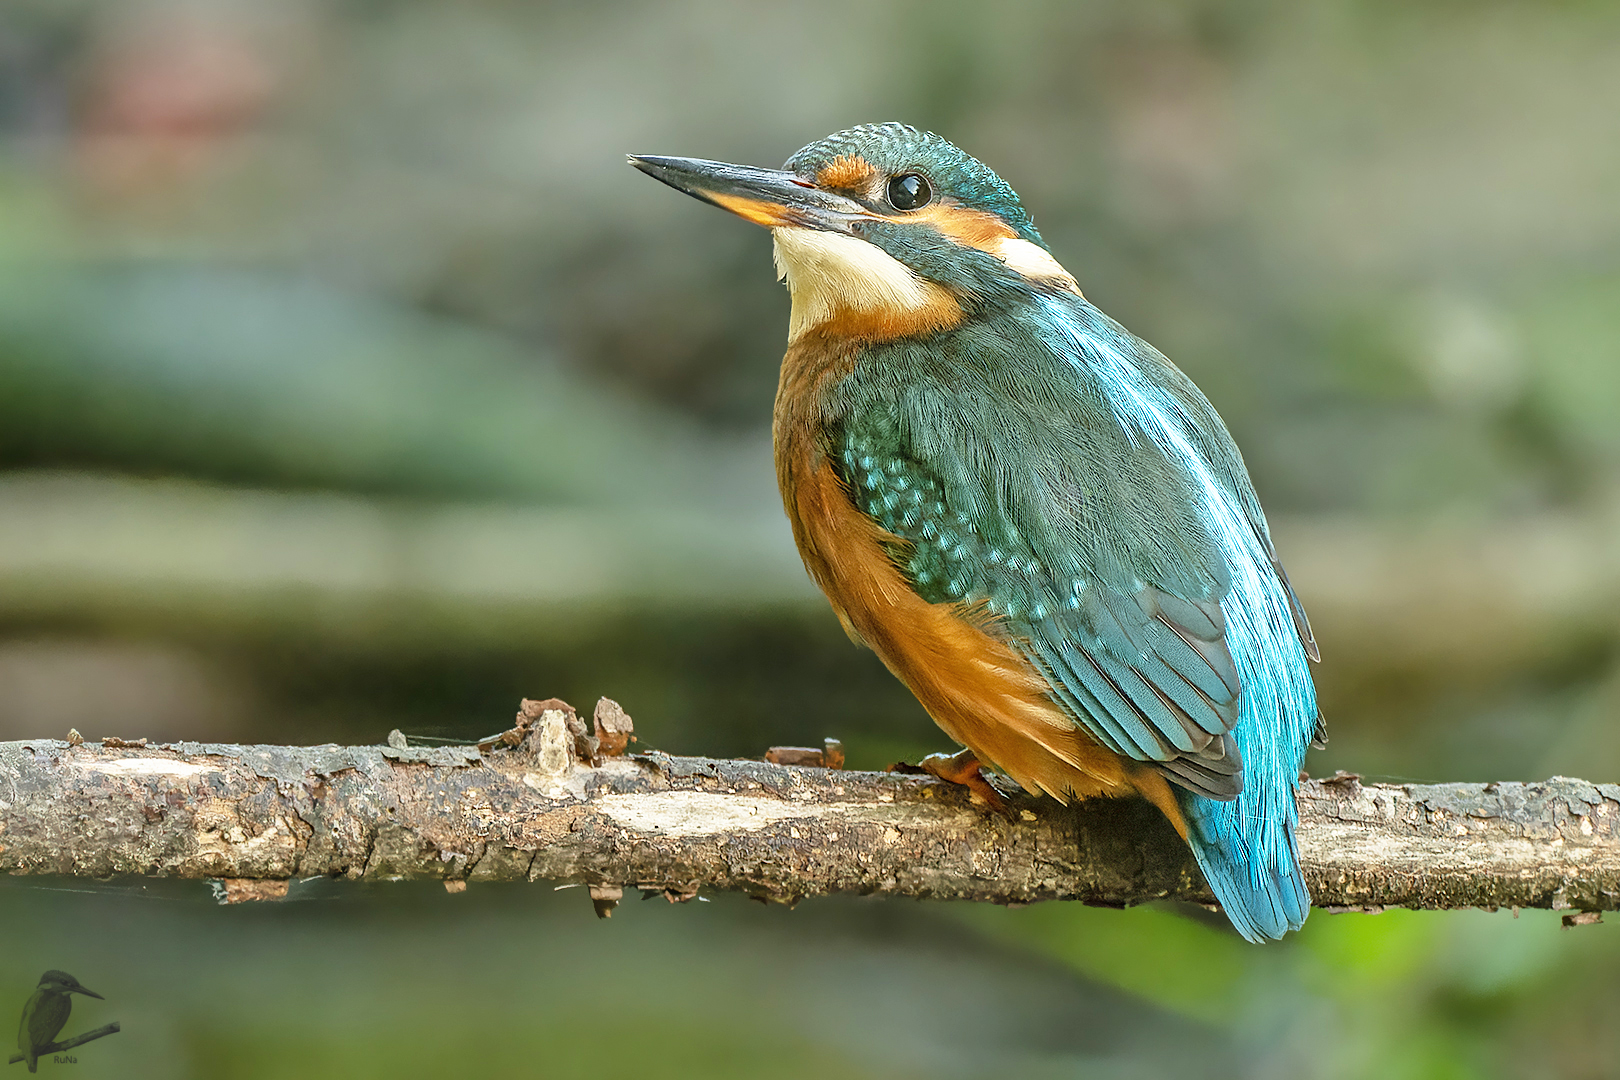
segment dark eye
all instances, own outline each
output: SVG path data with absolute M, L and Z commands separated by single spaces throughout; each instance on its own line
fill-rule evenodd
M 925 205 L 930 201 L 932 194 L 931 186 L 925 177 L 916 173 L 907 173 L 893 177 L 888 184 L 888 199 L 895 208 L 902 211 L 914 210 Z

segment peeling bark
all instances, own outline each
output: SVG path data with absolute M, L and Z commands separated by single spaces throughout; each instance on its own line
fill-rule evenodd
M 40 740 L 0 744 L 0 870 L 14 874 L 131 875 L 218 879 L 226 901 L 284 896 L 287 880 L 315 876 L 367 879 L 434 878 L 450 883 L 526 879 L 587 884 L 600 911 L 610 911 L 621 887 L 657 890 L 678 901 L 705 889 L 737 890 L 784 902 L 832 892 L 1018 903 L 1061 898 L 1117 907 L 1162 898 L 1209 902 L 1212 898 L 1187 849 L 1158 812 L 1140 800 L 1099 800 L 1064 809 L 1052 800 L 1013 797 L 1010 821 L 975 804 L 966 791 L 925 777 L 644 753 L 582 761 L 573 711 L 546 707 L 520 728 L 472 747 L 287 747 L 181 743 L 140 747 Z M 1620 898 L 1620 786 L 1563 778 L 1532 784 L 1375 785 L 1343 777 L 1301 784 L 1299 846 L 1311 891 L 1319 907 L 1533 907 L 1593 911 L 1613 909 Z

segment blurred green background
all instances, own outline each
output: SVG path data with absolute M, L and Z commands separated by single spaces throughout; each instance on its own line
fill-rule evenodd
M 623 165 L 626 151 L 775 163 L 820 134 L 860 121 L 902 119 L 942 132 L 1005 175 L 1092 300 L 1165 351 L 1201 383 L 1242 445 L 1325 655 L 1318 675 L 1333 740 L 1307 767 L 1423 781 L 1620 775 L 1620 5 L 1450 2 L 750 3 L 10 0 L 0 10 L 0 735 L 377 742 L 394 726 L 421 737 L 479 737 L 504 725 L 521 696 L 621 700 L 648 746 L 724 756 L 838 735 L 862 768 L 943 747 L 943 737 L 870 654 L 852 649 L 799 567 L 773 490 L 767 425 L 788 308 L 761 231 L 662 189 Z M 218 908 L 203 884 L 11 880 L 1 889 L 0 1016 L 57 966 L 108 998 L 79 1001 L 70 1031 L 120 1019 L 124 1032 L 78 1050 L 78 1076 L 1483 1077 L 1620 1077 L 1620 941 L 1612 924 L 1563 931 L 1552 912 L 1322 914 L 1284 944 L 1254 949 L 1202 912 L 811 901 L 791 913 L 727 896 L 679 907 L 632 903 L 598 923 L 582 893 L 545 887 L 299 886 L 284 905 Z

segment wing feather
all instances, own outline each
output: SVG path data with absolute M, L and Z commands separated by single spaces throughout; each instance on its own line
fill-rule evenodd
M 1276 557 L 1251 486 L 1212 408 L 1180 373 L 1140 341 L 1100 323 L 1088 333 L 1029 331 L 1030 322 L 1011 320 L 918 344 L 883 346 L 841 386 L 827 448 L 854 502 L 895 539 L 889 553 L 910 584 L 926 600 L 989 614 L 998 631 L 1048 681 L 1052 697 L 1075 722 L 1113 752 L 1155 765 L 1177 784 L 1214 799 L 1234 799 L 1243 788 L 1243 758 L 1231 733 L 1238 722 L 1243 685 L 1229 644 L 1223 601 L 1233 589 L 1234 555 L 1244 544 L 1222 532 L 1233 520 L 1210 511 L 1211 484 L 1232 488 L 1217 497 L 1240 507 L 1288 598 L 1296 630 L 1312 659 L 1317 655 L 1308 624 Z M 1133 374 L 1119 375 L 1127 349 Z

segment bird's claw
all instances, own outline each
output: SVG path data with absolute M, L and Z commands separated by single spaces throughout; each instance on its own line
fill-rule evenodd
M 915 765 L 901 762 L 890 765 L 887 771 L 913 775 L 928 774 L 948 783 L 966 787 L 993 811 L 1012 820 L 1013 815 L 1006 798 L 990 781 L 983 772 L 981 763 L 970 749 L 954 754 L 935 753 L 925 756 Z

